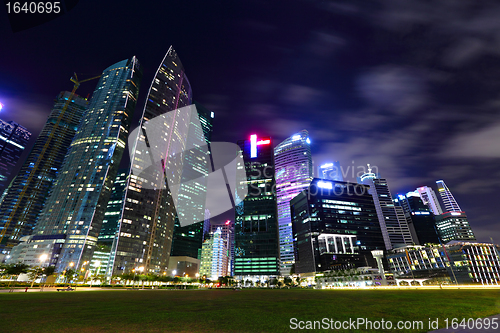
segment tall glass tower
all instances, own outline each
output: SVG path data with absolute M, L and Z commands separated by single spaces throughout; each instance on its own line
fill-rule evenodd
M 460 212 L 462 211 L 460 207 L 449 189 L 442 179 L 435 182 L 437 183 L 438 191 L 445 207 L 445 211 L 448 212 Z
M 66 91 L 60 93 L 56 98 L 53 108 L 44 127 L 35 142 L 34 146 L 25 161 L 19 173 L 9 187 L 0 206 L 0 225 L 7 229 L 0 245 L 4 251 L 8 252 L 10 248 L 17 244 L 20 238 L 31 234 L 44 205 L 54 184 L 68 150 L 77 130 L 79 124 L 88 106 L 88 100 L 74 94 L 70 101 L 71 93 Z
M 423 186 L 416 189 L 425 205 L 428 205 L 431 210 L 435 216 L 439 215 L 443 213 L 442 209 L 436 195 L 434 191 L 431 187 L 425 186 Z
M 118 232 L 112 246 L 110 259 L 107 270 L 108 274 L 121 274 L 131 272 L 134 268 L 143 267 L 144 272 L 166 272 L 170 254 L 176 214 L 175 205 L 166 180 L 166 176 L 181 180 L 183 168 L 178 159 L 168 158 L 184 151 L 190 122 L 195 115 L 190 112 L 183 112 L 178 109 L 191 105 L 192 101 L 191 87 L 181 62 L 174 49 L 170 47 L 156 72 L 150 87 L 136 138 L 131 136 L 129 143 L 132 148 L 130 177 L 125 192 L 125 198 Z M 150 127 L 157 129 L 150 134 Z M 204 217 L 204 209 L 200 212 Z
M 0 195 L 7 186 L 13 171 L 21 155 L 26 147 L 31 136 L 31 133 L 24 127 L 12 121 L 8 122 L 0 119 Z
M 248 195 L 235 207 L 235 253 L 234 274 L 239 277 L 252 276 L 262 281 L 279 274 L 279 237 L 276 205 L 274 153 L 271 138 L 260 138 L 256 135 L 251 135 L 249 140 L 242 140 L 237 142 L 241 149 L 243 158 L 239 163 L 238 168 L 244 168 L 247 176 L 246 181 L 239 185 L 248 187 Z
M 293 135 L 282 142 L 274 148 L 274 152 L 276 176 L 276 190 L 278 213 L 279 236 L 280 250 L 280 275 L 289 275 L 291 267 L 295 263 L 294 254 L 291 213 L 290 210 L 290 200 L 305 189 L 308 188 L 313 176 L 312 159 L 310 145 L 310 141 L 307 130 L 304 130 Z
M 104 70 L 90 101 L 88 109 L 80 124 L 55 184 L 34 230 L 34 237 L 41 236 L 65 235 L 65 242 L 57 257 L 56 269 L 60 271 L 72 266 L 79 270 L 83 262 L 90 261 L 95 247 L 118 168 L 129 132 L 130 123 L 136 104 L 142 73 L 138 60 L 134 57 L 119 62 Z

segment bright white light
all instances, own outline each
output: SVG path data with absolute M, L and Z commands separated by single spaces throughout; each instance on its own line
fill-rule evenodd
M 318 180 L 317 186 L 321 188 L 329 189 L 333 189 L 333 184 L 331 182 L 319 181 Z
M 48 255 L 46 254 L 42 254 L 40 257 L 40 261 L 43 262 L 48 258 Z
M 96 261 L 95 264 L 95 266 L 99 267 L 101 264 L 101 262 L 100 261 Z
M 333 163 L 327 163 L 322 165 L 321 164 L 320 168 L 325 168 L 334 166 L 333 165 Z
M 0 109 L 1 111 L 4 105 L 1 103 L 0 104 Z
M 292 136 L 292 138 L 293 142 L 294 141 L 302 139 L 301 138 L 301 136 L 299 135 L 296 135 Z
M 309 145 L 311 143 L 309 138 L 307 138 L 306 141 Z
M 175 270 L 173 270 L 173 275 L 176 275 L 177 273 L 177 271 Z

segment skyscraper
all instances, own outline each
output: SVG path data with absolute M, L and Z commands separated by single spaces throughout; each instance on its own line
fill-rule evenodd
M 240 146 L 243 157 L 238 166 L 246 171 L 247 180 L 240 185 L 248 187 L 248 195 L 235 207 L 235 257 L 234 274 L 239 277 L 252 276 L 263 281 L 269 277 L 279 275 L 279 239 L 277 215 L 277 206 L 275 189 L 275 176 L 274 153 L 270 137 L 259 138 L 254 134 L 247 140 L 241 140 L 236 143 Z
M 194 149 L 189 149 L 183 157 L 182 166 L 183 169 L 176 208 L 175 225 L 173 235 L 171 256 L 188 256 L 194 258 L 198 258 L 198 253 L 202 245 L 204 225 L 207 184 L 208 167 L 210 162 L 210 156 L 206 147 L 196 147 L 196 142 L 204 141 L 210 145 L 213 124 L 211 123 L 215 114 L 198 103 L 195 103 L 201 127 L 195 126 L 191 126 L 187 138 L 187 145 L 195 147 Z M 188 225 L 181 226 L 181 220 Z
M 234 228 L 235 226 L 234 221 L 228 220 L 223 222 L 215 222 L 210 225 L 210 233 L 213 233 L 219 229 L 221 230 L 221 237 L 226 241 L 228 253 L 228 274 L 233 276 L 234 272 L 234 261 L 235 257 L 234 244 Z
M 185 151 L 191 117 L 197 117 L 196 111 L 192 113 L 178 109 L 190 105 L 192 101 L 191 87 L 177 53 L 170 47 L 160 65 L 150 86 L 137 135 L 129 139 L 129 144 L 132 148 L 131 155 L 131 171 L 126 190 L 119 230 L 112 246 L 107 274 L 119 274 L 131 272 L 134 268 L 143 267 L 146 273 L 154 272 L 159 273 L 167 270 L 171 248 L 176 211 L 171 193 L 166 180 L 166 176 L 173 177 L 180 183 L 183 171 L 182 158 L 170 158 L 175 154 Z M 149 134 L 149 126 L 154 126 L 157 130 Z
M 0 119 L 0 196 L 8 185 L 9 180 L 11 179 L 12 173 L 21 155 L 25 149 L 32 134 L 24 127 L 12 121 L 8 122 Z
M 451 192 L 442 179 L 435 182 L 437 183 L 438 191 L 445 207 L 445 211 L 447 212 L 451 212 L 453 211 L 458 212 L 462 211 Z
M 56 98 L 51 112 L 29 155 L 22 166 L 20 171 L 11 184 L 0 206 L 0 226 L 6 229 L 0 246 L 4 251 L 8 252 L 10 248 L 18 243 L 20 238 L 31 234 L 44 205 L 54 184 L 68 150 L 77 130 L 79 124 L 87 108 L 88 102 L 87 100 L 75 94 L 71 98 L 71 92 L 60 92 Z
M 406 218 L 399 216 L 396 210 L 388 184 L 386 179 L 380 178 L 379 175 L 372 173 L 369 164 L 368 167 L 368 173 L 363 174 L 357 181 L 370 186 L 369 191 L 373 198 L 378 218 L 386 249 L 387 250 L 397 247 L 414 244 L 410 231 Z
M 443 213 L 441 206 L 433 189 L 427 186 L 423 186 L 416 189 L 416 190 L 419 194 L 423 202 L 430 208 L 434 215 L 439 215 Z
M 439 244 L 439 236 L 436 227 L 434 215 L 428 206 L 424 204 L 420 197 L 419 193 L 415 191 L 416 192 L 410 192 L 405 195 L 398 195 L 398 198 L 393 200 L 395 204 L 402 207 L 409 226 L 410 231 L 413 239 L 416 244 L 423 245 L 428 243 L 435 244 Z
M 228 256 L 227 241 L 222 236 L 221 228 L 217 228 L 215 232 L 213 232 L 210 238 L 203 243 L 201 255 L 200 276 L 208 278 L 212 280 L 217 280 L 221 276 L 228 276 Z
M 368 191 L 368 186 L 354 183 L 325 180 L 315 178 L 308 189 L 302 192 L 290 201 L 291 209 L 293 233 L 295 244 L 295 264 L 297 273 L 308 273 L 365 266 L 377 266 L 372 256 L 371 251 L 385 249 L 384 239 L 382 235 L 372 195 Z
M 312 160 L 310 145 L 310 141 L 307 130 L 304 130 L 286 139 L 274 148 L 274 154 L 276 174 L 276 190 L 278 213 L 279 236 L 280 252 L 280 275 L 289 275 L 291 268 L 295 261 L 294 256 L 291 214 L 290 211 L 290 200 L 298 194 L 308 187 L 313 177 Z
M 467 216 L 464 212 L 455 212 L 447 212 L 440 215 L 436 216 L 436 226 L 441 239 L 445 243 L 451 241 L 475 241 L 476 239 L 472 230 L 469 224 Z
M 138 60 L 134 57 L 119 62 L 104 70 L 90 101 L 88 109 L 80 124 L 50 196 L 43 209 L 34 231 L 34 235 L 50 238 L 56 236 L 66 239 L 57 259 L 56 269 L 60 272 L 73 264 L 78 270 L 83 262 L 90 261 L 100 232 L 106 209 L 129 132 L 130 123 L 136 104 L 142 73 Z

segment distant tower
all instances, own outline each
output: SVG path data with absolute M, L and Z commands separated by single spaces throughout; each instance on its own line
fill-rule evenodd
M 200 276 L 208 278 L 211 280 L 216 281 L 221 276 L 228 276 L 228 265 L 229 261 L 227 245 L 227 240 L 223 237 L 221 228 L 217 228 L 215 232 L 211 235 L 211 238 L 205 241 L 202 246 L 200 270 Z
M 20 171 L 11 184 L 0 206 L 0 226 L 7 229 L 1 247 L 8 246 L 3 250 L 8 252 L 10 248 L 17 244 L 20 238 L 31 234 L 41 212 L 59 173 L 65 157 L 88 105 L 88 100 L 74 94 L 70 101 L 71 92 L 60 92 L 56 98 L 51 112 L 44 126 L 27 158 L 23 164 Z
M 445 207 L 445 211 L 448 212 L 460 212 L 462 211 L 451 192 L 442 179 L 435 182 L 437 183 L 438 191 Z
M 24 127 L 12 121 L 7 122 L 0 119 L 0 195 L 8 185 L 8 183 L 11 179 L 12 173 L 21 155 L 25 149 L 32 134 Z
M 339 181 L 343 181 L 343 176 L 341 170 L 340 164 L 337 160 L 336 162 L 332 162 L 323 164 L 319 166 L 318 167 L 318 178 L 323 179 L 334 180 Z
M 308 131 L 304 130 L 288 138 L 275 147 L 274 152 L 276 171 L 276 188 L 280 245 L 280 275 L 289 275 L 291 267 L 295 263 L 294 256 L 293 237 L 292 232 L 290 206 L 290 200 L 309 186 L 310 183 L 313 178 L 312 169 L 312 159 Z
M 417 188 L 417 192 L 418 192 L 424 204 L 428 205 L 434 215 L 439 215 L 443 213 L 442 209 L 435 193 L 433 189 L 427 186 L 425 186 Z
M 358 182 L 370 186 L 369 192 L 373 197 L 374 202 L 381 230 L 383 236 L 386 249 L 387 250 L 397 247 L 414 244 L 406 218 L 396 210 L 388 184 L 386 179 L 380 178 L 378 174 L 373 173 L 369 163 L 368 165 L 368 172 L 358 178 Z

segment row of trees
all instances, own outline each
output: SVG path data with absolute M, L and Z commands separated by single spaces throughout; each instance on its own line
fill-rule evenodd
M 18 276 L 22 274 L 28 274 L 28 277 L 31 282 L 31 286 L 32 288 L 36 279 L 43 276 L 48 277 L 54 274 L 55 270 L 55 266 L 42 267 L 38 266 L 34 267 L 30 267 L 29 265 L 22 263 L 15 263 L 11 264 L 0 264 L 0 275 L 2 278 L 6 277 L 10 278 L 9 283 L 9 287 L 12 280 L 17 280 Z

